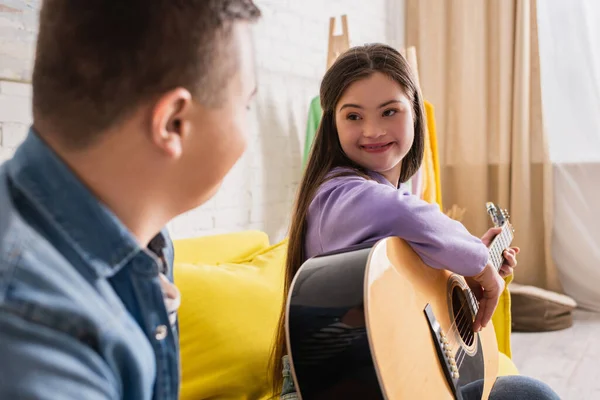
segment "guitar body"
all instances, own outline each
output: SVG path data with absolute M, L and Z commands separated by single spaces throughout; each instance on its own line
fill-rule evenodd
M 445 270 L 438 270 L 427 266 L 405 241 L 395 236 L 326 254 L 309 259 L 301 266 L 291 285 L 286 308 L 286 338 L 292 374 L 297 392 L 304 400 L 323 399 L 488 399 L 498 372 L 498 347 L 492 322 L 476 334 L 471 328 L 478 309 L 478 303 L 462 277 Z M 503 226 L 502 233 L 495 238 L 490 247 L 491 260 L 498 270 L 502 264 L 502 250 L 508 247 L 512 238 L 512 227 L 496 218 L 497 226 Z
M 498 368 L 498 352 L 496 336 L 491 322 L 476 335 L 470 329 L 474 316 L 474 309 L 468 306 L 470 296 L 463 278 L 447 271 L 434 269 L 424 264 L 407 243 L 398 238 L 388 238 L 378 243 L 372 250 L 365 278 L 365 297 L 366 323 L 371 345 L 371 350 L 385 398 L 392 399 L 454 399 L 469 383 L 482 380 L 483 399 L 487 399 L 497 376 Z M 427 306 L 440 327 L 438 332 L 444 332 L 449 344 L 449 349 L 458 367 L 458 379 L 453 379 L 454 387 L 448 382 L 447 373 L 438 353 L 438 348 L 443 348 L 438 335 L 433 336 L 432 325 L 426 317 L 424 311 Z

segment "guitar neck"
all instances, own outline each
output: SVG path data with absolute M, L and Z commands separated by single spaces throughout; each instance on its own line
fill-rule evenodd
M 495 269 L 496 269 L 498 272 L 503 264 L 503 251 L 509 247 L 512 242 L 514 235 L 513 231 L 509 223 L 505 223 L 502 227 L 502 231 L 495 237 L 489 249 L 490 259 Z
M 504 250 L 510 246 L 514 237 L 512 226 L 508 223 L 504 223 L 502 227 L 502 231 L 494 238 L 489 248 L 489 252 L 491 263 L 498 272 L 503 264 L 504 259 L 503 254 Z M 475 315 L 479 309 L 479 303 L 472 291 L 468 288 L 468 300 Z

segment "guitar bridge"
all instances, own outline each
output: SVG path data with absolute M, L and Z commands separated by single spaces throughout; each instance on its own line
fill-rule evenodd
M 432 335 L 435 347 L 446 378 L 454 394 L 455 399 L 462 400 L 462 394 L 457 390 L 458 386 L 458 381 L 460 377 L 458 367 L 452 351 L 452 346 L 450 345 L 446 336 L 432 311 L 430 304 L 427 304 L 424 310 Z

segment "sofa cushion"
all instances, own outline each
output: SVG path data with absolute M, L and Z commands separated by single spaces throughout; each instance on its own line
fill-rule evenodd
M 508 356 L 501 352 L 499 354 L 499 363 L 498 376 L 519 375 L 519 371 L 514 363 Z
M 287 246 L 285 241 L 235 261 L 219 264 L 182 262 L 183 258 L 180 252 L 174 270 L 176 282 L 183 296 L 179 314 L 182 373 L 181 399 L 271 399 L 271 387 L 267 372 L 270 351 L 276 328 L 282 300 L 282 276 Z
M 266 233 L 259 231 L 242 231 L 238 232 L 217 235 L 197 237 L 188 239 L 184 239 L 174 240 L 175 254 L 175 263 L 183 263 L 196 264 L 201 263 L 210 264 L 214 264 L 230 262 L 247 259 L 254 254 L 263 250 L 269 247 L 269 239 Z

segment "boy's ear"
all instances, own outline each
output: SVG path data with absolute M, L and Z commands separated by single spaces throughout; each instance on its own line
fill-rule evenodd
M 153 143 L 165 154 L 171 158 L 177 158 L 181 156 L 183 149 L 183 142 L 190 133 L 191 129 L 190 117 L 193 104 L 191 94 L 187 89 L 181 88 L 176 88 L 164 94 L 156 103 L 152 111 L 152 121 L 151 138 Z

